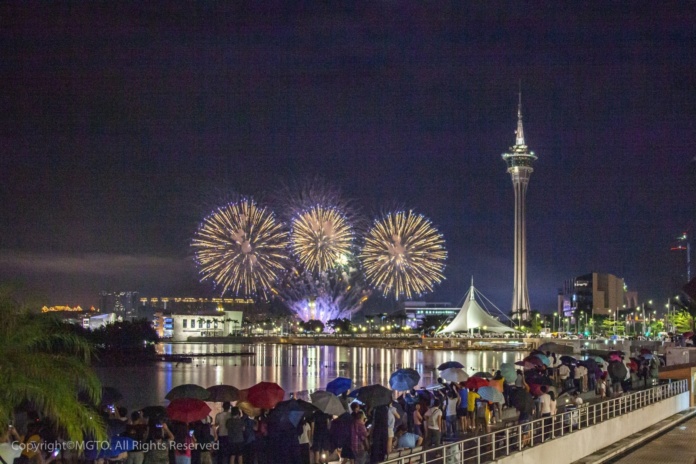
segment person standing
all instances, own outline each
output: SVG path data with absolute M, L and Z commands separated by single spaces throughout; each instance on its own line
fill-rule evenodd
M 226 422 L 226 426 L 228 434 L 229 448 L 229 464 L 243 464 L 244 438 L 244 434 L 245 426 L 241 410 L 237 407 L 232 407 L 230 411 L 230 416 Z
M 364 412 L 360 410 L 353 414 L 353 421 L 351 425 L 351 430 L 350 449 L 352 453 L 353 464 L 367 464 L 368 458 L 368 451 L 369 447 L 367 442 L 368 432 L 365 424 L 367 421 L 367 417 Z
M 214 434 L 215 438 L 218 442 L 218 447 L 216 460 L 216 464 L 228 464 L 230 454 L 230 450 L 228 436 L 228 432 L 226 424 L 230 417 L 231 402 L 223 402 L 222 407 L 223 407 L 223 411 L 217 414 L 214 421 Z
M 476 402 L 480 397 L 475 388 L 469 391 L 468 397 L 467 412 L 469 420 L 469 424 L 470 430 L 474 430 L 476 426 Z
M 442 411 L 440 408 L 440 403 L 439 399 L 435 399 L 431 408 L 426 413 L 424 417 L 427 427 L 427 437 L 429 446 L 439 446 L 441 443 L 442 421 Z
M 329 437 L 329 425 L 331 421 L 331 416 L 322 412 L 317 412 L 314 416 L 311 433 L 312 439 L 312 444 L 311 449 L 314 454 L 314 462 L 319 463 L 322 454 L 327 454 L 331 448 Z
M 446 435 L 451 438 L 455 437 L 457 430 L 457 412 L 460 402 L 460 398 L 456 391 L 453 390 L 448 393 L 447 402 L 445 410 L 445 421 Z
M 457 415 L 459 419 L 459 423 L 460 429 L 462 433 L 466 433 L 468 429 L 467 413 L 468 399 L 469 390 L 465 387 L 464 382 L 460 382 L 460 387 L 458 391 L 459 399 L 457 410 Z
M 544 419 L 543 424 L 543 432 L 544 436 L 543 440 L 545 441 L 548 433 L 549 421 L 545 418 L 549 418 L 552 414 L 552 404 L 551 396 L 549 395 L 547 386 L 543 385 L 541 389 L 542 394 L 539 396 L 540 412 L 540 416 Z

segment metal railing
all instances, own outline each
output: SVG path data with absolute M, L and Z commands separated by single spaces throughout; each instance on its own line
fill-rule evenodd
M 509 427 L 489 433 L 417 452 L 406 450 L 400 451 L 400 456 L 383 461 L 383 464 L 428 464 L 432 463 L 447 464 L 453 463 L 480 464 L 496 460 L 531 446 L 539 445 L 545 442 L 594 425 L 688 391 L 687 379 L 662 384 L 648 389 L 623 395 L 623 396 L 593 404 L 583 405 L 577 408 L 566 407 L 565 411 L 556 415 Z

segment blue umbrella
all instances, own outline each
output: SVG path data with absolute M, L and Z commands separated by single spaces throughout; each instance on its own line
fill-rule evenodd
M 395 371 L 391 376 L 389 382 L 390 385 L 393 390 L 402 391 L 407 391 L 419 384 L 420 378 L 420 374 L 412 368 L 405 368 Z
M 477 392 L 481 397 L 483 399 L 490 402 L 495 403 L 504 403 L 505 401 L 503 394 L 494 387 L 488 386 L 484 386 L 479 388 Z
M 532 356 L 534 356 L 540 359 L 547 367 L 551 366 L 551 363 L 549 359 L 545 354 L 537 353 Z
M 457 361 L 449 361 L 439 365 L 437 369 L 441 371 L 444 370 L 451 368 L 462 368 L 466 367 L 459 362 Z
M 643 358 L 647 360 L 650 360 L 654 358 L 654 355 L 652 354 L 646 354 L 642 355 Z
M 336 395 L 339 395 L 351 389 L 353 381 L 350 379 L 342 377 L 338 377 L 327 384 L 326 390 Z

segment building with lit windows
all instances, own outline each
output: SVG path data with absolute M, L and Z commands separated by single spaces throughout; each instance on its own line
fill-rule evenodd
M 420 326 L 424 318 L 428 316 L 442 316 L 453 317 L 457 315 L 460 309 L 452 306 L 452 304 L 448 302 L 432 302 L 432 303 L 420 301 L 408 301 L 404 303 L 404 310 L 406 317 L 406 323 L 409 327 L 416 328 Z
M 613 311 L 621 310 L 626 303 L 626 286 L 623 278 L 608 274 L 595 272 L 587 274 L 565 281 L 563 287 L 559 293 L 558 312 L 565 317 L 572 317 L 578 310 L 590 316 L 595 315 L 609 315 Z
M 135 314 L 139 304 L 139 296 L 138 292 L 132 291 L 124 291 L 116 292 L 102 291 L 99 295 L 99 308 L 101 312 L 106 313 L 112 312 L 122 316 L 131 316 Z
M 170 331 L 172 341 L 185 341 L 190 337 L 221 337 L 240 334 L 243 323 L 243 313 L 240 311 L 202 311 L 194 314 L 189 314 L 173 313 L 169 315 L 162 314 L 161 318 L 155 320 L 153 324 L 161 324 L 163 336 Z M 170 329 L 165 328 L 169 325 Z

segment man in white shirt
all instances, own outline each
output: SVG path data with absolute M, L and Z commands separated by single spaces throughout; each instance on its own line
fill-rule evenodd
M 439 446 L 441 443 L 442 417 L 442 411 L 440 408 L 440 403 L 439 399 L 435 399 L 431 408 L 426 413 L 424 417 L 426 421 L 428 432 L 428 442 L 430 446 Z
M 542 393 L 539 397 L 541 413 L 541 417 L 549 417 L 551 414 L 551 398 L 548 393 L 548 389 L 545 385 L 540 387 Z
M 227 421 L 231 416 L 230 410 L 231 406 L 231 402 L 223 402 L 223 412 L 219 413 L 215 416 L 213 431 L 214 431 L 215 437 L 218 441 L 217 464 L 228 464 L 230 456 L 230 448 L 228 438 Z
M 387 450 L 387 454 L 392 453 L 394 439 L 395 431 L 396 420 L 401 418 L 396 408 L 393 403 L 389 405 L 388 418 L 388 431 Z
M 558 373 L 560 381 L 561 386 L 562 390 L 567 388 L 567 381 L 569 377 L 570 373 L 570 369 L 567 365 L 563 364 L 561 364 L 558 369 Z

